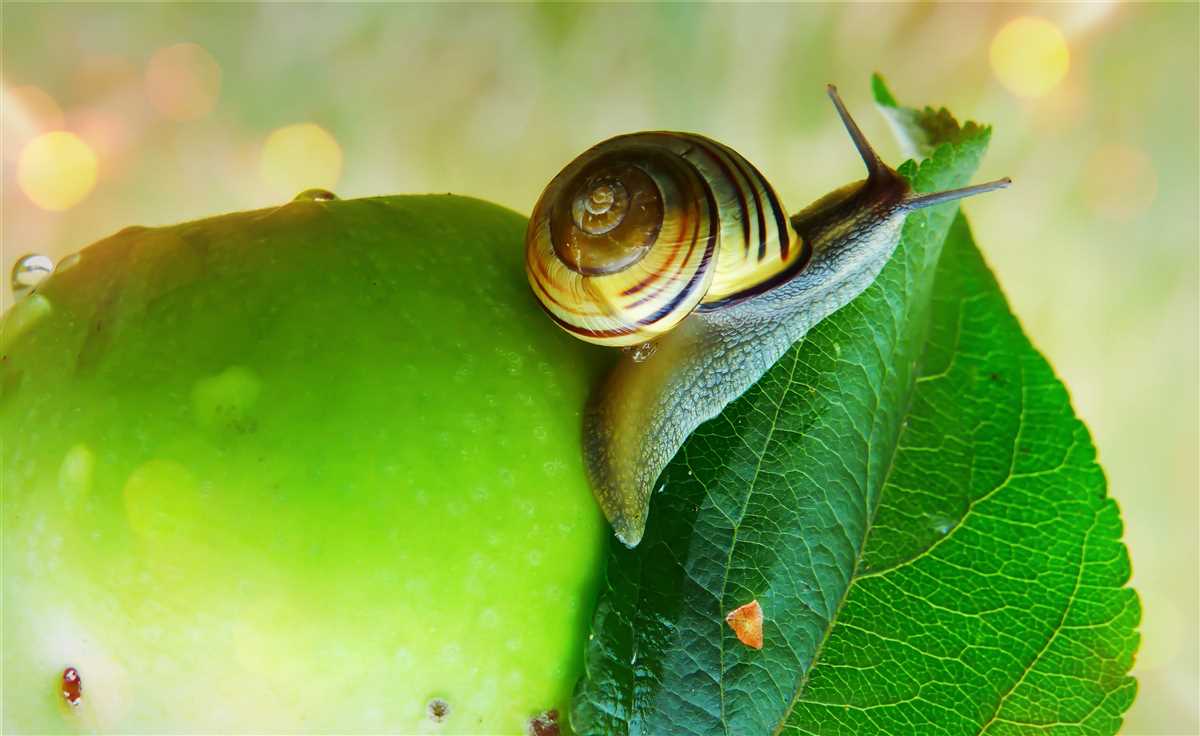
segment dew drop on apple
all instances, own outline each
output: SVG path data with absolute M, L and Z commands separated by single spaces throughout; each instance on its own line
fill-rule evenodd
M 54 266 L 52 261 L 49 257 L 39 254 L 28 254 L 18 259 L 14 265 L 10 278 L 10 284 L 14 297 L 19 298 L 25 295 L 53 272 Z
M 327 201 L 333 201 L 338 199 L 337 195 L 328 190 L 319 188 L 312 188 L 303 191 L 294 197 L 293 201 L 316 201 L 320 202 Z

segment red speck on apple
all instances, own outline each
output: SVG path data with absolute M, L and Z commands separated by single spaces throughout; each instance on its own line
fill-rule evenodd
M 62 674 L 62 693 L 65 700 L 70 706 L 75 707 L 80 705 L 82 697 L 82 681 L 77 669 L 73 667 L 67 667 Z

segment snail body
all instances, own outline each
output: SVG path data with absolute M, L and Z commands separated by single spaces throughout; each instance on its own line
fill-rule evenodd
M 576 337 L 603 345 L 625 346 L 654 341 L 654 357 L 644 362 L 627 353 L 592 395 L 584 412 L 583 451 L 590 484 L 618 538 L 632 548 L 644 533 L 651 493 L 660 473 L 692 431 L 743 393 L 814 325 L 852 300 L 872 283 L 896 247 L 905 216 L 913 210 L 1007 186 L 1009 179 L 933 194 L 916 194 L 903 177 L 879 159 L 830 85 L 828 93 L 869 171 L 866 178 L 839 188 L 788 219 L 774 191 L 754 166 L 724 145 L 695 134 L 658 132 L 617 136 L 586 151 L 551 181 L 533 211 L 526 237 L 526 274 L 542 307 L 559 326 Z

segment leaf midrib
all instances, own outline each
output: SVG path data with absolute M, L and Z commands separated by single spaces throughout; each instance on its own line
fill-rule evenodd
M 780 718 L 779 722 L 772 732 L 772 736 L 778 736 L 785 727 L 796 704 L 804 693 L 811 673 L 819 662 L 830 634 L 836 625 L 849 594 L 857 582 L 859 569 L 874 522 L 903 444 L 902 440 L 909 429 L 902 419 L 910 413 L 913 398 L 917 392 L 918 376 L 915 371 L 905 390 L 903 407 L 898 416 L 901 426 L 889 455 L 887 468 L 883 475 L 879 493 L 869 514 L 862 535 L 862 542 L 856 553 L 848 583 L 842 592 L 835 610 L 823 632 L 809 665 L 802 675 L 791 700 Z M 938 257 L 932 264 L 926 266 L 935 273 L 928 289 L 924 315 L 925 323 L 922 327 L 920 348 L 917 352 L 918 359 L 924 358 L 930 343 L 929 328 L 933 318 L 932 301 L 936 285 L 936 269 L 942 255 L 941 250 L 949 236 L 949 227 L 946 236 L 938 246 L 939 250 Z M 957 209 L 953 218 L 957 219 L 960 215 Z M 960 335 L 956 332 L 956 342 Z
M 723 573 L 718 606 L 723 605 L 732 564 L 732 557 L 737 544 L 738 534 L 751 499 L 755 491 L 765 457 L 771 445 L 778 423 L 779 416 L 792 389 L 795 372 L 799 359 L 801 341 L 790 349 L 793 359 L 789 371 L 788 379 L 783 391 L 775 406 L 775 411 L 758 457 L 755 470 L 736 521 L 733 526 L 732 534 Z M 720 713 L 722 726 L 726 735 L 730 734 L 726 710 L 724 667 L 726 636 L 720 635 L 718 689 L 720 700 Z

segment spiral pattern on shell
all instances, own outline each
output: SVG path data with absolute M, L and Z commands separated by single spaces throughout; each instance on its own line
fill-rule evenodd
M 529 281 L 542 306 L 559 326 L 583 340 L 606 345 L 629 345 L 647 342 L 669 330 L 702 304 L 713 308 L 754 294 L 803 268 L 811 251 L 792 229 L 776 194 L 758 170 L 730 148 L 704 137 L 688 133 L 654 132 L 622 135 L 594 146 L 569 164 L 550 182 L 533 210 L 526 238 L 526 268 Z

